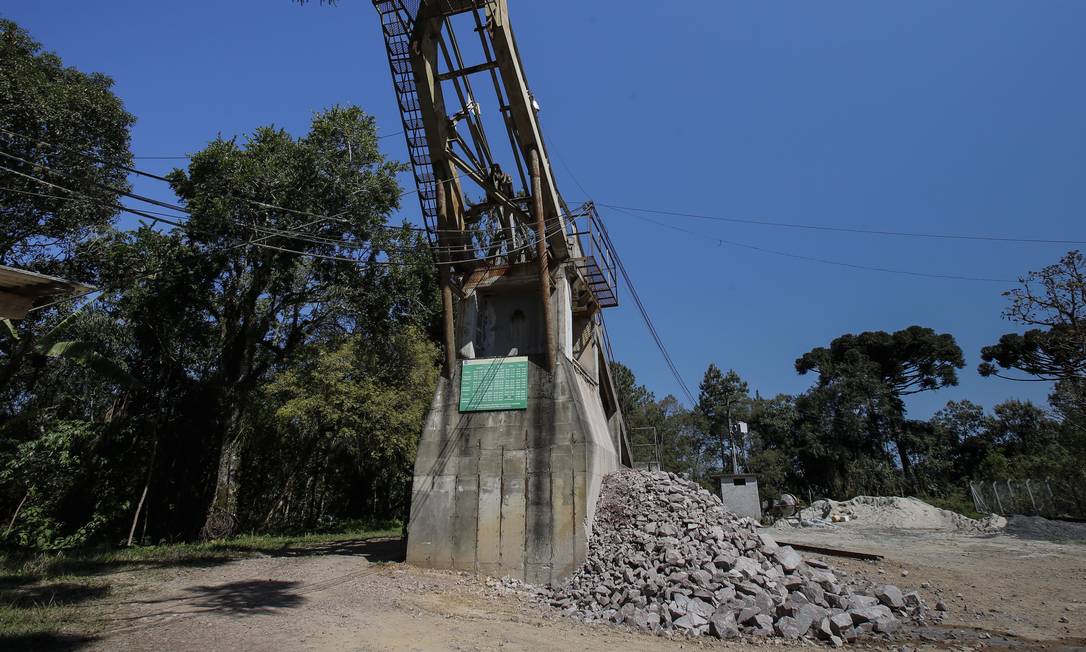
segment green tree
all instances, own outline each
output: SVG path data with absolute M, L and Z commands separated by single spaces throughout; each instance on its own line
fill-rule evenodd
M 699 388 L 699 398 L 697 409 L 704 430 L 703 437 L 703 446 L 714 451 L 718 455 L 722 472 L 728 468 L 729 453 L 732 458 L 733 473 L 737 471 L 735 467 L 739 457 L 741 446 L 733 427 L 737 421 L 747 419 L 750 405 L 749 387 L 733 369 L 724 374 L 714 363 L 709 364 Z
M 986 429 L 986 415 L 982 406 L 966 401 L 949 401 L 945 407 L 935 413 L 929 421 L 938 438 L 948 443 L 952 450 L 949 455 L 951 466 L 949 477 L 958 482 L 973 477 L 982 462 L 994 445 Z
M 658 445 L 661 469 L 700 479 L 701 455 L 691 427 L 691 415 L 673 395 L 657 400 L 652 392 L 638 382 L 632 370 L 624 364 L 612 361 L 611 366 L 612 377 L 633 451 L 635 464 L 642 464 L 654 458 L 653 445 Z
M 259 467 L 253 470 L 272 481 L 263 483 L 253 501 L 266 511 L 260 526 L 310 526 L 335 519 L 365 510 L 371 518 L 391 512 L 405 518 L 416 445 L 437 379 L 439 354 L 436 346 L 411 326 L 385 340 L 374 341 L 362 333 L 349 336 L 340 344 L 321 344 L 306 351 L 291 368 L 280 374 L 262 390 L 262 401 L 271 418 L 265 435 L 253 444 L 261 449 Z
M 403 166 L 386 160 L 378 150 L 374 120 L 356 107 L 334 108 L 314 116 L 309 134 L 297 139 L 272 127 L 259 128 L 244 144 L 220 138 L 193 156 L 187 170 L 170 173 L 171 186 L 192 214 L 185 229 L 197 252 L 211 262 L 210 285 L 214 290 L 198 305 L 208 329 L 210 353 L 217 362 L 207 378 L 214 391 L 213 413 L 221 436 L 214 494 L 201 532 L 208 538 L 232 535 L 237 529 L 241 463 L 246 430 L 244 421 L 255 391 L 266 377 L 291 359 L 310 339 L 326 332 L 384 332 L 391 324 L 388 314 L 404 308 L 396 305 L 398 293 L 382 291 L 394 279 L 387 275 L 385 250 L 397 255 L 410 234 L 385 231 L 385 216 L 398 205 L 399 189 L 394 176 Z M 237 246 L 253 238 L 253 233 L 275 236 L 260 246 Z M 417 256 L 405 265 L 421 272 L 423 257 Z M 314 220 L 313 214 L 336 217 Z
M 112 80 L 103 74 L 83 72 L 67 66 L 13 22 L 0 19 L 0 263 L 97 284 L 97 268 L 90 262 L 103 236 L 108 238 L 117 215 L 117 190 L 127 190 L 126 173 L 116 166 L 130 164 L 129 130 L 134 120 L 114 93 Z M 126 381 L 126 373 L 99 345 L 99 336 L 116 329 L 91 307 L 72 316 L 69 303 L 36 310 L 22 320 L 0 326 L 0 468 L 0 503 L 11 507 L 11 540 L 28 546 L 57 547 L 79 543 L 98 530 L 103 514 L 89 498 L 111 499 L 107 487 L 90 493 L 85 483 L 99 472 L 97 450 L 103 440 L 103 409 L 119 397 L 111 389 Z M 86 506 L 98 516 L 86 519 Z
M 747 463 L 747 471 L 758 474 L 759 488 L 764 497 L 775 497 L 787 492 L 799 491 L 795 452 L 795 430 L 798 417 L 794 397 L 782 394 L 769 399 L 757 397 L 752 402 L 750 418 L 751 444 L 751 453 Z
M 45 51 L 27 32 L 11 21 L 0 20 L 0 263 L 92 282 L 95 274 L 80 263 L 80 258 L 94 238 L 110 228 L 116 217 L 117 192 L 105 189 L 109 186 L 127 190 L 126 173 L 115 166 L 130 164 L 129 129 L 134 120 L 111 90 L 113 81 L 100 73 L 86 73 L 64 65 L 57 55 Z M 18 337 L 0 338 L 0 393 L 7 392 L 16 373 L 33 374 L 41 367 L 30 358 L 40 357 L 35 333 L 52 329 L 58 319 L 56 310 L 36 312 L 15 326 Z M 71 194 L 45 185 L 34 179 L 42 179 L 72 190 Z M 79 153 L 89 151 L 105 163 L 98 164 Z
M 880 331 L 844 335 L 833 340 L 828 348 L 820 347 L 813 349 L 796 360 L 795 367 L 801 375 L 813 371 L 819 375 L 818 389 L 827 389 L 841 384 L 846 391 L 862 398 L 862 412 L 856 414 L 864 423 L 854 425 L 854 432 L 863 431 L 876 442 L 894 446 L 905 480 L 915 489 L 917 481 L 913 466 L 905 418 L 904 396 L 958 384 L 956 370 L 965 366 L 962 352 L 951 334 L 939 334 L 929 328 L 912 326 L 893 333 Z
M 1086 264 L 1080 251 L 1070 251 L 1057 263 L 1019 279 L 1021 286 L 1003 293 L 1012 303 L 1002 314 L 1005 319 L 1029 327 L 1024 333 L 1009 333 L 1000 337 L 998 343 L 982 348 L 981 355 L 983 361 L 978 369 L 981 376 L 995 376 L 1016 380 L 1055 381 L 1064 407 L 1081 414 L 1086 411 Z M 1030 376 L 1027 380 L 1000 370 L 1015 370 Z
M 117 193 L 102 186 L 127 189 L 126 173 L 116 165 L 130 165 L 129 129 L 135 121 L 112 91 L 113 80 L 99 73 L 86 73 L 64 65 L 58 56 L 43 49 L 27 32 L 11 21 L 0 20 L 0 168 L 0 194 L 0 264 L 59 271 L 65 261 L 74 256 L 77 248 L 111 225 L 116 215 Z M 43 178 L 75 192 L 68 193 L 45 186 L 27 177 Z M 104 163 L 95 162 L 80 153 L 91 153 Z M 45 145 L 52 142 L 63 147 Z
M 400 194 L 394 175 L 403 167 L 380 155 L 372 119 L 357 108 L 337 108 L 315 115 L 309 132 L 298 139 L 273 128 L 259 129 L 245 140 L 218 138 L 168 178 L 191 215 L 180 229 L 147 226 L 124 232 L 113 229 L 117 191 L 125 189 L 129 117 L 110 91 L 109 79 L 65 68 L 9 22 L 0 26 L 0 153 L 0 175 L 0 260 L 98 285 L 102 293 L 73 314 L 67 304 L 40 310 L 0 335 L 0 505 L 9 524 L 7 542 L 40 549 L 126 539 L 151 541 L 227 535 L 238 529 L 316 527 L 331 519 L 396 516 L 406 503 L 415 436 L 432 391 L 438 301 L 431 257 L 417 229 L 386 224 Z M 32 176 L 78 192 L 38 186 Z

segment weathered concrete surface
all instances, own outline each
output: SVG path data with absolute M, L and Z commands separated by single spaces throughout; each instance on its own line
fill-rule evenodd
M 604 476 L 620 466 L 610 423 L 599 397 L 599 389 L 587 380 L 564 355 L 559 355 L 554 374 L 544 371 L 539 356 L 530 356 L 527 410 L 462 413 L 458 410 L 459 368 L 451 381 L 441 380 L 422 434 L 415 467 L 407 561 L 418 566 L 459 569 L 541 583 L 564 579 L 584 558 L 589 525 Z
M 757 477 L 753 474 L 728 474 L 720 476 L 720 495 L 725 506 L 734 513 L 757 520 L 761 519 L 761 505 Z

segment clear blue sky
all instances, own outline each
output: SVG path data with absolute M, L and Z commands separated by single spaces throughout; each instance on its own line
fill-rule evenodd
M 542 108 L 543 124 L 563 193 L 571 204 L 584 198 L 562 161 L 597 202 L 741 218 L 912 231 L 1086 240 L 1086 3 L 1074 0 L 1038 2 L 991 0 L 832 3 L 745 1 L 636 2 L 508 0 L 529 80 Z M 1014 326 L 999 319 L 1008 283 L 937 280 L 836 267 L 717 243 L 720 238 L 791 253 L 862 265 L 1009 280 L 1054 261 L 1069 247 L 868 236 L 652 217 L 706 235 L 698 237 L 604 210 L 613 237 L 683 376 L 694 391 L 709 360 L 736 370 L 764 395 L 801 392 L 813 379 L 794 374 L 793 359 L 845 332 L 923 325 L 953 333 L 968 356 L 959 387 L 911 400 L 911 414 L 923 418 L 950 399 L 968 398 L 988 406 L 1013 397 L 1044 401 L 1047 386 L 977 377 L 978 350 Z M 0 11 L 77 68 L 110 74 L 129 111 L 138 116 L 132 142 L 136 155 L 175 155 L 194 151 L 217 134 L 240 134 L 269 122 L 303 134 L 313 111 L 335 104 L 357 103 L 377 117 L 383 133 L 400 130 L 376 14 L 368 0 L 341 0 L 339 7 L 295 6 L 287 0 L 153 2 L 130 0 L 108 2 L 12 0 Z M 657 395 L 679 392 L 628 299 L 607 318 L 617 353 Z M 389 156 L 406 157 L 401 137 L 383 139 Z M 169 161 L 140 160 L 145 170 L 168 170 Z M 168 198 L 159 186 L 138 181 L 140 191 Z M 407 200 L 403 216 L 417 220 L 418 206 Z

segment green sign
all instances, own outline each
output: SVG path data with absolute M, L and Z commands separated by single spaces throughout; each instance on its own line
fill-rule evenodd
M 462 361 L 459 410 L 463 412 L 478 411 L 513 410 L 526 409 L 528 388 L 528 357 L 521 356 L 472 360 Z

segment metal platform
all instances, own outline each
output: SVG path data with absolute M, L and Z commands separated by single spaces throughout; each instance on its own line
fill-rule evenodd
M 584 278 L 592 294 L 601 309 L 619 305 L 616 267 L 613 253 L 607 245 L 601 221 L 593 203 L 588 202 L 568 217 L 568 233 L 573 262 Z

